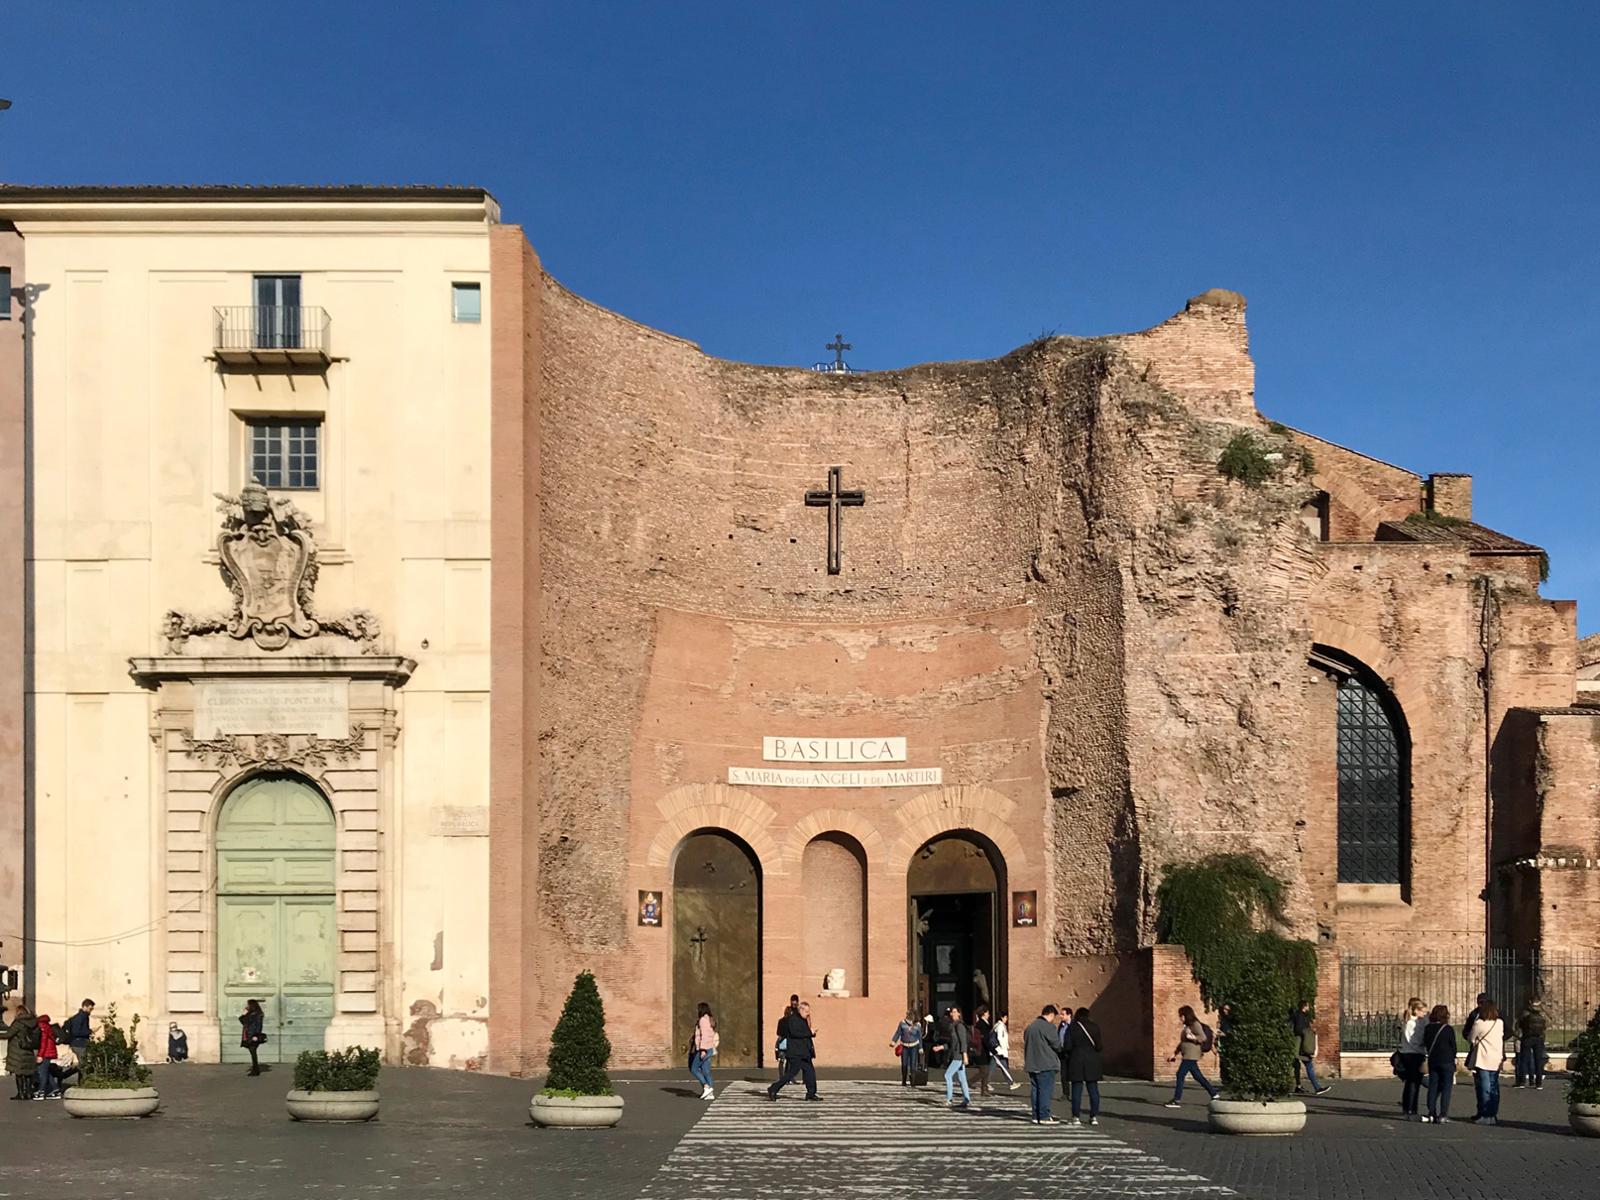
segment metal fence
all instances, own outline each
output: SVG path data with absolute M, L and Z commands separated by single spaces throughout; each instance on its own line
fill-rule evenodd
M 330 319 L 325 309 L 317 307 L 272 305 L 220 306 L 214 309 L 214 349 L 231 351 L 260 350 L 303 350 L 327 353 L 330 349 Z
M 1341 1048 L 1346 1051 L 1391 1051 L 1399 1045 L 1407 1000 L 1415 995 L 1431 1006 L 1445 1003 L 1457 1025 L 1473 1007 L 1480 992 L 1493 996 L 1510 1031 L 1529 1000 L 1538 996 L 1548 1019 L 1547 1046 L 1552 1053 L 1565 1050 L 1586 1025 L 1600 1003 L 1600 957 L 1492 950 L 1433 960 L 1344 958 L 1341 962 Z

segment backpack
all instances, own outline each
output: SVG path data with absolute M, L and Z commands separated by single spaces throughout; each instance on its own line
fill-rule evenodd
M 1213 1029 L 1207 1024 L 1202 1022 L 1200 1025 L 1202 1037 L 1201 1044 L 1201 1055 L 1213 1052 L 1215 1048 L 1215 1037 Z
M 985 1053 L 992 1055 L 997 1052 L 999 1044 L 998 1034 L 996 1028 L 991 1026 L 986 1033 L 983 1039 L 982 1045 Z
M 42 1043 L 42 1037 L 37 1023 L 30 1028 L 25 1028 L 18 1034 L 17 1041 L 20 1048 L 26 1051 L 37 1051 Z

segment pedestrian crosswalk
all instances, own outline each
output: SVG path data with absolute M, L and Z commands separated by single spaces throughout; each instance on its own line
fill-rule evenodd
M 976 1100 L 968 1111 L 947 1108 L 941 1089 L 905 1089 L 892 1082 L 835 1082 L 824 1084 L 822 1103 L 806 1103 L 797 1092 L 772 1103 L 758 1084 L 727 1084 L 648 1184 L 640 1200 L 806 1200 L 823 1197 L 898 1198 L 1057 1200 L 1115 1196 L 1199 1198 L 1234 1195 L 1230 1190 L 1166 1164 L 1151 1155 L 1105 1134 L 1101 1127 L 1032 1125 L 1021 1093 Z

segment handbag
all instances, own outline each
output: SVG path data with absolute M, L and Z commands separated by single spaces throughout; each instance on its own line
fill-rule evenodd
M 893 1048 L 894 1049 L 894 1053 L 897 1058 L 902 1056 L 904 1047 L 897 1043 Z

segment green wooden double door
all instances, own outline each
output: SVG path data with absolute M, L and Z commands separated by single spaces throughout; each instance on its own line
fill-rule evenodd
M 334 1012 L 337 930 L 335 903 L 335 831 L 333 814 L 323 796 L 305 780 L 287 773 L 257 776 L 237 787 L 224 803 L 217 832 L 218 898 L 217 944 L 218 992 L 223 1062 L 248 1061 L 248 1052 L 239 1044 L 240 1020 L 249 998 L 261 1002 L 267 1041 L 258 1051 L 260 1061 L 292 1063 L 302 1050 L 324 1048 L 324 1033 Z

